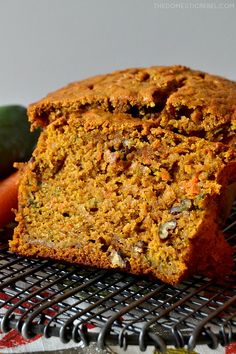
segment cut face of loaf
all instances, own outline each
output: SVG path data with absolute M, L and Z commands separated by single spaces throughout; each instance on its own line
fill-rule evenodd
M 235 146 L 236 138 L 236 83 L 223 78 L 187 68 L 182 66 L 171 66 L 167 67 L 157 67 L 123 70 L 104 75 L 96 76 L 80 82 L 76 82 L 50 94 L 45 98 L 29 107 L 29 117 L 34 126 L 40 125 L 44 126 L 62 116 L 67 117 L 73 112 L 86 111 L 92 108 L 99 108 L 105 111 L 126 113 L 135 118 L 153 121 L 164 129 L 174 131 L 186 136 L 198 136 L 210 141 L 220 141 Z
M 211 143 L 199 138 L 187 138 L 153 126 L 150 122 L 131 118 L 123 114 L 113 114 L 95 111 L 91 111 L 82 115 L 72 114 L 66 119 L 60 118 L 47 126 L 39 140 L 38 145 L 30 162 L 22 167 L 22 177 L 19 193 L 19 207 L 17 218 L 19 224 L 10 243 L 11 250 L 27 256 L 50 257 L 54 259 L 106 268 L 116 268 L 136 274 L 149 274 L 173 285 L 192 273 L 198 273 L 217 277 L 228 273 L 232 265 L 231 250 L 219 230 L 219 215 L 227 184 L 236 176 L 235 153 L 220 143 Z

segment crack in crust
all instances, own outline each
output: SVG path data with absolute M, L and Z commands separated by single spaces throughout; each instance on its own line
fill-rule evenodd
M 211 75 L 182 66 L 171 66 L 169 67 L 155 67 L 123 70 L 90 78 L 79 82 L 75 82 L 52 93 L 40 101 L 30 106 L 28 111 L 33 127 L 46 126 L 59 117 L 63 116 L 68 118 L 71 113 L 82 112 L 95 108 L 112 113 L 121 112 L 126 113 L 133 117 L 153 121 L 162 127 L 187 136 L 193 135 L 205 138 L 210 141 L 219 141 L 235 145 L 236 113 L 236 83 L 217 76 Z

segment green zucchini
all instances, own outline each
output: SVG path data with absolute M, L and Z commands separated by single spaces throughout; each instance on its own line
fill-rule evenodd
M 25 107 L 17 105 L 9 105 L 0 107 L 0 178 L 4 178 L 14 171 L 13 164 L 15 162 L 23 162 L 27 161 L 31 156 L 33 150 L 35 146 L 41 130 L 38 129 L 33 132 L 30 132 L 30 123 L 28 122 L 27 111 Z

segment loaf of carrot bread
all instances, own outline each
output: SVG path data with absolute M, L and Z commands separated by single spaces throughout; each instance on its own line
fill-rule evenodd
M 204 79 L 200 74 L 181 67 L 170 69 L 154 69 L 138 71 L 128 71 L 91 80 L 77 85 L 82 87 L 89 86 L 83 98 L 76 85 L 65 89 L 65 100 L 62 91 L 30 108 L 31 120 L 36 124 L 43 123 L 46 127 L 41 135 L 36 149 L 30 162 L 21 166 L 22 175 L 19 193 L 18 225 L 9 246 L 11 250 L 26 256 L 48 257 L 54 259 L 106 268 L 116 268 L 136 274 L 148 274 L 174 285 L 190 274 L 202 274 L 210 276 L 220 276 L 230 271 L 232 264 L 232 251 L 218 228 L 227 186 L 236 178 L 236 155 L 234 150 L 219 142 L 212 142 L 196 137 L 187 137 L 159 127 L 157 110 L 158 102 L 168 110 L 176 102 L 179 86 L 183 89 L 189 80 L 198 86 Z M 199 125 L 209 140 L 221 136 L 207 129 L 208 115 L 203 120 L 203 106 L 197 107 L 193 93 L 193 106 L 202 113 L 198 124 L 185 112 L 183 116 L 190 124 L 182 127 L 186 134 L 196 132 Z M 213 105 L 208 107 L 210 117 L 215 116 L 214 124 L 222 126 L 227 123 L 228 131 L 222 132 L 222 139 L 230 139 L 233 127 L 229 118 L 229 106 L 223 120 L 223 103 L 219 102 L 219 110 Z M 206 76 L 207 85 L 215 81 L 215 89 L 221 81 L 225 87 L 233 85 L 225 80 Z M 130 105 L 130 113 L 109 112 L 116 104 L 126 110 L 125 105 Z M 92 85 L 101 85 L 99 93 L 89 96 Z M 128 101 L 124 102 L 129 79 L 138 85 L 130 85 Z M 137 108 L 137 117 L 131 116 L 132 107 Z M 91 109 L 95 102 L 99 105 L 99 110 Z M 83 104 L 84 112 L 79 112 L 78 104 Z M 165 122 L 168 128 L 175 122 L 170 120 Z M 102 82 L 107 96 L 102 93 Z M 157 91 L 153 90 L 155 79 Z M 187 95 L 182 101 L 187 103 Z M 84 111 L 89 103 L 90 109 Z
M 224 216 L 227 186 L 236 180 L 235 130 L 236 124 L 236 83 L 222 78 L 179 66 L 124 70 L 74 83 L 51 94 L 37 103 L 30 106 L 28 112 L 33 127 L 45 127 L 31 161 L 21 167 L 22 174 L 19 193 L 19 209 L 17 215 L 18 226 L 10 243 L 11 250 L 27 256 L 45 257 L 106 268 L 117 268 L 136 274 L 150 274 L 174 285 L 188 275 L 197 273 L 212 276 L 222 276 L 231 270 L 232 262 L 232 252 L 219 229 Z

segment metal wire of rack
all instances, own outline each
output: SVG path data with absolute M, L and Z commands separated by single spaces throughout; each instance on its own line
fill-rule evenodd
M 224 346 L 236 340 L 236 271 L 221 284 L 202 277 L 194 277 L 175 287 L 156 281 L 116 272 L 69 265 L 46 260 L 27 259 L 10 253 L 6 246 L 1 248 L 0 257 L 0 319 L 1 329 L 4 333 L 16 328 L 26 339 L 42 333 L 45 337 L 57 336 L 65 343 L 71 340 L 87 345 L 91 342 L 97 342 L 97 346 L 102 349 L 109 345 L 118 345 L 125 350 L 128 345 L 139 345 L 141 351 L 145 351 L 148 345 L 153 345 L 163 353 L 168 345 L 174 345 L 177 349 L 186 346 L 191 350 L 198 344 L 206 344 L 214 350 L 220 344 Z M 236 249 L 236 202 L 225 229 L 230 243 Z

